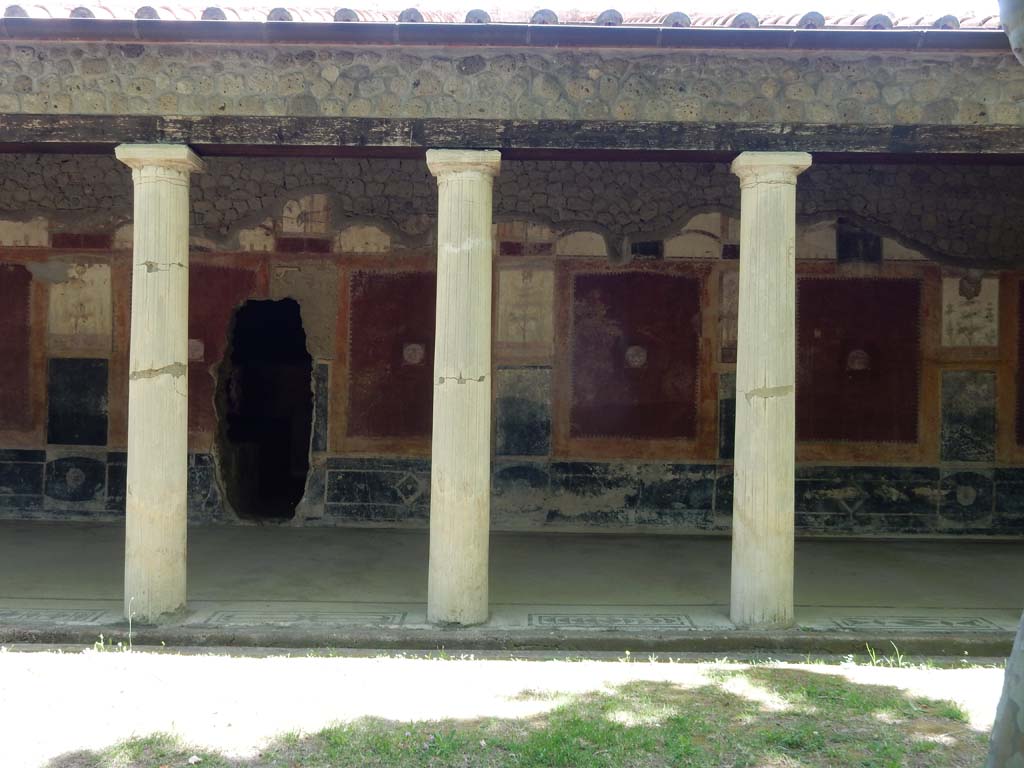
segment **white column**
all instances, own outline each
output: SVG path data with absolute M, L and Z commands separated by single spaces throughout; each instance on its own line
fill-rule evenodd
M 1024 615 L 1022 615 L 1014 644 L 1006 664 L 1003 689 L 991 735 L 989 753 L 985 768 L 1008 768 L 1024 766 Z
M 438 253 L 434 377 L 428 604 L 428 620 L 434 623 L 469 625 L 488 620 L 489 507 L 490 503 L 492 221 L 492 182 L 500 167 L 499 151 L 431 150 L 427 152 L 427 166 L 438 181 Z
M 116 147 L 115 156 L 133 169 L 134 197 L 129 392 L 125 580 L 125 614 L 145 623 L 183 608 L 186 600 L 187 449 L 188 427 L 187 393 L 189 201 L 189 173 L 204 170 L 201 160 L 185 145 L 123 145 Z
M 795 242 L 796 176 L 812 163 L 807 153 L 744 152 L 733 161 L 732 170 L 741 180 L 740 276 L 736 386 L 736 410 L 730 619 L 739 627 L 787 627 L 793 623 L 795 394 Z

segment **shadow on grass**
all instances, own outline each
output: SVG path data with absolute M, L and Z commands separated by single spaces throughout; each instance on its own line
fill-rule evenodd
M 897 688 L 853 683 L 838 675 L 778 667 L 756 667 L 748 669 L 709 669 L 705 683 L 693 688 L 664 682 L 637 681 L 603 692 L 552 697 L 551 692 L 524 692 L 515 699 L 543 702 L 544 714 L 522 719 L 493 718 L 408 722 L 369 718 L 333 726 L 312 734 L 285 734 L 268 743 L 256 757 L 241 759 L 190 747 L 165 734 L 126 741 L 100 752 L 84 751 L 65 754 L 48 763 L 48 768 L 158 768 L 196 765 L 200 768 L 317 768 L 329 766 L 450 766 L 542 768 L 561 766 L 576 768 L 631 766 L 658 768 L 676 766 L 750 768 L 858 767 L 863 768 L 964 768 L 983 764 L 988 736 L 969 729 L 963 711 L 953 702 L 912 697 Z

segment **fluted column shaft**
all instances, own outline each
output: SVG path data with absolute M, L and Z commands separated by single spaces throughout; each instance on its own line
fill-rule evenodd
M 428 591 L 428 620 L 434 623 L 467 625 L 484 622 L 488 619 L 491 395 L 492 190 L 500 164 L 498 151 L 432 150 L 427 152 L 427 165 L 438 181 L 438 249 L 431 472 L 430 533 Z
M 126 502 L 125 615 L 149 623 L 184 607 L 186 599 L 186 566 L 188 395 L 188 305 L 189 173 L 203 169 L 203 164 L 185 145 L 122 145 L 116 148 L 116 157 L 131 167 L 134 185 L 133 254 L 129 390 L 127 487 Z
M 809 154 L 744 152 L 732 163 L 732 170 L 741 180 L 740 274 L 736 388 L 736 416 L 730 619 L 740 627 L 786 627 L 793 623 L 795 394 L 795 244 L 796 176 L 812 163 Z

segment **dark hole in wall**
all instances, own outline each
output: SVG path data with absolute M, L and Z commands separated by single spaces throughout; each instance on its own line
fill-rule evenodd
M 293 299 L 278 301 L 247 301 L 235 313 L 229 334 L 228 347 L 219 369 L 216 398 L 218 416 L 217 447 L 222 479 L 229 502 L 240 517 L 251 519 L 278 520 L 292 518 L 303 494 L 309 465 L 309 449 L 313 407 L 311 387 L 312 359 L 308 352 L 298 304 Z

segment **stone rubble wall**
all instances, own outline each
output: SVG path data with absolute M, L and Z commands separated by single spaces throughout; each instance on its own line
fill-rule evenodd
M 831 52 L 665 52 L 645 53 L 533 50 L 464 52 L 442 49 L 171 45 L 31 42 L 0 44 L 0 112 L 15 114 L 210 115 L 263 115 L 436 118 L 549 119 L 747 123 L 1023 125 L 1024 71 L 1011 56 L 1002 54 Z
M 996 267 L 1016 265 L 1024 232 L 1024 171 L 1013 165 L 820 164 L 802 174 L 798 183 L 798 214 L 805 221 L 844 217 L 894 238 L 938 261 Z M 396 245 L 415 247 L 431 244 L 436 214 L 436 184 L 420 160 L 301 158 L 297 159 L 209 157 L 206 173 L 192 176 L 192 238 L 209 248 L 238 250 L 242 232 L 280 214 L 286 203 L 308 193 L 326 193 L 332 229 L 356 222 L 369 222 L 390 232 Z M 695 213 L 711 211 L 739 214 L 739 183 L 723 163 L 661 163 L 505 161 L 495 187 L 495 219 L 529 219 L 565 230 L 581 229 L 602 233 L 614 258 L 619 258 L 626 240 L 658 239 L 679 230 Z M 11 155 L 0 155 L 0 217 L 17 220 L 46 217 L 54 231 L 114 231 L 131 220 L 131 177 L 128 169 L 107 155 Z

